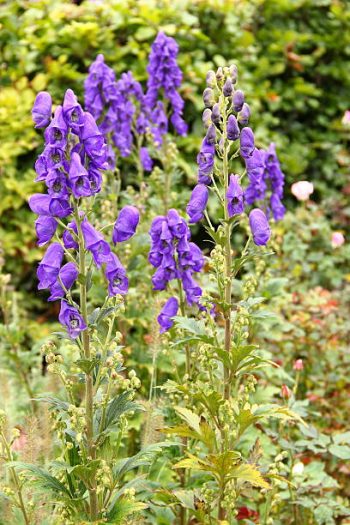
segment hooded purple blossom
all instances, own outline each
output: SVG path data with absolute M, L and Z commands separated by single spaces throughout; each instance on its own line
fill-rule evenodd
M 238 114 L 237 118 L 240 125 L 241 124 L 243 126 L 247 126 L 249 122 L 249 120 L 251 113 L 249 105 L 246 103 L 244 103 L 242 108 Z
M 50 195 L 44 194 L 33 194 L 29 199 L 29 205 L 31 209 L 35 214 L 40 215 L 52 216 L 54 217 L 63 218 L 71 214 L 73 210 L 70 206 L 69 201 L 63 198 L 55 198 Z
M 160 333 L 163 333 L 168 330 L 172 327 L 174 322 L 172 318 L 177 315 L 178 310 L 179 306 L 177 298 L 171 296 L 167 301 L 163 307 L 157 319 L 160 326 Z
M 233 107 L 234 111 L 237 112 L 241 111 L 242 108 L 245 100 L 244 93 L 240 90 L 236 90 L 233 95 L 232 99 Z
M 78 103 L 77 98 L 72 90 L 68 89 L 65 94 L 63 105 L 63 115 L 66 122 L 69 127 L 71 127 L 74 132 L 79 133 L 80 129 L 84 124 L 84 113 L 82 108 L 80 104 Z
M 78 337 L 81 332 L 87 328 L 87 326 L 82 316 L 76 308 L 70 305 L 63 299 L 61 302 L 61 307 L 59 317 L 59 322 L 64 326 L 66 326 L 69 336 L 74 339 Z
M 108 152 L 104 137 L 100 131 L 95 121 L 93 116 L 89 113 L 85 112 L 83 116 L 83 126 L 81 130 L 80 138 L 83 144 L 85 152 L 89 156 L 93 163 L 95 167 L 100 168 L 104 168 L 107 160 L 107 156 Z
M 151 172 L 153 167 L 153 162 L 152 158 L 151 158 L 147 147 L 141 147 L 139 153 L 142 166 L 145 172 Z
M 112 239 L 115 245 L 118 242 L 123 242 L 129 239 L 134 235 L 139 222 L 139 212 L 137 208 L 131 205 L 127 205 L 120 211 L 117 219 L 114 226 Z
M 200 151 L 197 156 L 198 172 L 198 182 L 208 185 L 211 184 L 211 178 L 210 176 L 213 172 L 214 167 L 215 151 L 215 144 L 208 144 L 205 138 L 202 143 Z
M 38 238 L 37 243 L 38 246 L 42 246 L 51 240 L 56 231 L 57 227 L 57 222 L 54 218 L 47 216 L 41 215 L 43 216 L 39 216 L 35 222 L 35 226 L 36 232 Z
M 262 210 L 255 208 L 250 212 L 249 217 L 249 221 L 250 227 L 253 237 L 254 243 L 259 246 L 266 245 L 270 238 L 271 232 L 268 220 L 266 216 Z
M 78 276 L 78 269 L 75 263 L 71 262 L 67 262 L 59 271 L 57 281 L 52 285 L 50 286 L 50 290 L 51 294 L 47 301 L 54 301 L 61 298 L 65 297 L 65 290 L 68 290 L 72 287 Z M 61 286 L 61 281 L 64 287 Z
M 234 115 L 230 115 L 228 119 L 227 126 L 227 138 L 232 141 L 234 141 L 238 139 L 240 134 L 240 132 L 236 117 Z
M 249 184 L 245 192 L 245 199 L 248 204 L 252 204 L 256 201 L 260 201 L 264 200 L 266 191 L 266 184 L 264 175 L 265 165 L 265 153 L 261 150 L 255 149 L 252 155 L 245 159 L 246 168 L 249 181 Z
M 253 154 L 255 147 L 254 135 L 252 131 L 249 127 L 245 127 L 241 130 L 240 139 L 240 152 L 241 156 L 245 159 L 249 157 Z
M 89 74 L 84 82 L 85 96 L 85 105 L 87 110 L 97 119 L 102 115 L 105 104 L 105 100 L 109 101 L 113 98 L 113 94 L 115 87 L 115 75 L 112 69 L 105 64 L 103 55 L 99 54 L 94 62 L 90 65 Z
M 43 91 L 38 93 L 35 100 L 32 110 L 32 117 L 36 128 L 42 128 L 46 127 L 49 123 L 51 118 L 52 108 L 52 100 L 50 94 L 47 92 Z
M 101 267 L 102 263 L 107 262 L 111 251 L 109 244 L 104 240 L 103 235 L 99 232 L 89 223 L 87 219 L 84 219 L 81 224 L 82 233 L 84 238 L 85 243 L 85 247 L 91 252 L 95 263 L 97 267 Z
M 231 174 L 229 184 L 226 195 L 227 199 L 227 208 L 229 217 L 243 213 L 244 209 L 244 193 L 242 188 L 240 184 L 238 175 Z
M 65 248 L 69 249 L 71 248 L 78 249 L 79 246 L 72 234 L 69 230 L 65 230 L 63 233 L 62 238 Z M 77 222 L 73 221 L 68 223 L 67 227 L 74 231 L 77 236 L 78 232 L 77 228 L 76 223 Z
M 44 256 L 38 267 L 37 271 L 37 275 L 39 282 L 38 289 L 43 289 L 48 288 L 56 282 L 62 262 L 64 254 L 64 251 L 62 247 L 59 243 L 55 242 L 48 247 Z
M 64 148 L 66 144 L 68 129 L 67 125 L 63 116 L 62 106 L 58 106 L 55 111 L 54 116 L 49 125 L 46 129 L 44 133 L 45 140 L 46 144 L 60 148 Z
M 105 274 L 108 281 L 108 288 L 109 296 L 114 296 L 118 294 L 123 295 L 127 293 L 128 289 L 128 279 L 126 275 L 126 271 L 115 254 L 111 252 L 108 257 L 105 269 Z
M 200 221 L 203 217 L 203 213 L 206 207 L 208 201 L 209 193 L 207 187 L 203 184 L 197 184 L 193 190 L 191 195 L 190 200 L 186 208 L 187 213 L 190 218 L 190 223 L 196 223 Z
M 187 134 L 187 126 L 182 117 L 184 102 L 177 90 L 181 84 L 182 80 L 182 73 L 177 64 L 178 45 L 174 39 L 165 35 L 163 32 L 159 32 L 152 46 L 147 69 L 149 76 L 147 84 L 146 103 L 151 109 L 155 106 L 159 92 L 162 90 L 165 97 L 170 103 L 172 107 L 173 113 L 171 120 L 178 134 L 183 135 Z
M 284 216 L 285 212 L 285 208 L 282 203 L 285 176 L 281 169 L 279 161 L 276 152 L 274 143 L 271 143 L 265 154 L 265 180 L 269 181 L 272 193 L 270 199 L 270 204 L 273 216 L 276 221 L 281 220 Z
M 75 198 L 88 197 L 92 195 L 91 187 L 90 182 L 87 171 L 82 164 L 80 156 L 78 153 L 73 152 L 71 156 L 71 161 L 69 169 L 69 180 L 72 191 Z

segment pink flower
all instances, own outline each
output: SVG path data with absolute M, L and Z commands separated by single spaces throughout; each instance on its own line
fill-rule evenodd
M 294 362 L 293 369 L 299 371 L 303 370 L 304 366 L 303 364 L 303 360 L 302 359 L 298 359 Z
M 350 125 L 350 110 L 346 110 L 342 118 L 342 121 L 341 121 L 343 125 L 348 126 Z
M 345 241 L 345 239 L 344 235 L 340 232 L 333 232 L 332 234 L 331 243 L 333 248 L 335 248 L 339 247 L 343 245 Z
M 300 201 L 304 201 L 308 200 L 310 195 L 313 193 L 314 189 L 313 184 L 307 181 L 299 181 L 293 184 L 292 183 L 291 190 L 292 194 Z
M 281 394 L 284 399 L 289 399 L 291 397 L 292 393 L 288 386 L 284 384 L 283 384 L 281 388 Z

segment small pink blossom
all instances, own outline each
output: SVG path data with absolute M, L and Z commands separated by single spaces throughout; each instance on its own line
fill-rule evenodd
M 284 399 L 289 399 L 291 397 L 292 393 L 288 386 L 284 384 L 283 384 L 281 388 L 281 394 Z
M 350 125 L 350 110 L 346 110 L 342 118 L 342 121 L 341 121 L 343 125 L 348 126 Z
M 304 201 L 308 200 L 310 196 L 313 192 L 314 188 L 313 184 L 307 181 L 299 181 L 293 184 L 292 183 L 291 190 L 292 194 L 300 201 Z
M 345 241 L 345 239 L 344 235 L 340 232 L 333 232 L 332 234 L 331 243 L 333 248 L 335 248 L 339 247 L 343 245 Z
M 303 370 L 304 366 L 303 364 L 303 360 L 301 359 L 297 359 L 294 363 L 293 368 L 294 370 L 299 371 Z

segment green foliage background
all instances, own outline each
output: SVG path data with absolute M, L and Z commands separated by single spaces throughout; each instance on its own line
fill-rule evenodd
M 44 89 L 49 90 L 57 104 L 69 86 L 81 97 L 87 69 L 98 53 L 104 53 L 107 62 L 118 74 L 131 68 L 140 81 L 146 78 L 145 68 L 151 43 L 159 29 L 176 38 L 180 47 L 179 62 L 184 74 L 182 93 L 186 100 L 185 116 L 190 125 L 191 134 L 180 143 L 182 153 L 193 166 L 193 173 L 189 173 L 189 184 L 195 180 L 195 158 L 202 132 L 201 119 L 202 95 L 206 70 L 234 62 L 238 65 L 253 114 L 252 123 L 261 146 L 276 141 L 288 184 L 300 179 L 312 180 L 317 188 L 316 197 L 326 199 L 328 213 L 334 215 L 339 226 L 344 227 L 349 220 L 340 190 L 346 186 L 350 163 L 348 147 L 350 132 L 341 123 L 342 116 L 349 106 L 350 76 L 348 72 L 350 49 L 350 3 L 340 0 L 203 0 L 195 2 L 191 0 L 134 0 L 84 1 L 79 4 L 58 0 L 11 0 L 0 6 L 0 37 L 1 55 L 0 86 L 0 235 L 9 270 L 17 276 L 17 284 L 31 286 L 32 263 L 40 256 L 35 247 L 33 217 L 26 204 L 28 196 L 35 191 L 33 164 L 42 144 L 41 135 L 34 130 L 30 112 L 36 93 Z

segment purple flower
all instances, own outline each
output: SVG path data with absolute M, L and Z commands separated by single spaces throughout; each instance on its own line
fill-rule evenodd
M 177 298 L 171 296 L 167 301 L 163 307 L 157 319 L 160 326 L 160 333 L 163 333 L 168 330 L 173 326 L 173 317 L 177 315 L 178 310 L 179 306 Z
M 64 297 L 65 291 L 70 289 L 73 285 L 77 278 L 79 273 L 77 267 L 72 261 L 63 265 L 59 271 L 57 280 L 54 284 L 50 286 L 50 290 L 51 294 L 48 299 L 48 301 L 54 301 Z M 63 284 L 64 288 L 62 287 L 61 283 Z
M 249 217 L 249 221 L 250 227 L 253 237 L 254 243 L 259 246 L 266 245 L 271 236 L 271 232 L 267 218 L 263 211 L 257 208 L 255 208 L 250 212 Z
M 83 126 L 81 130 L 80 137 L 84 147 L 86 154 L 90 157 L 94 164 L 98 168 L 105 168 L 108 152 L 104 137 L 100 131 L 95 121 L 93 116 L 89 113 L 85 112 L 83 116 Z
M 133 206 L 127 205 L 120 211 L 117 219 L 114 226 L 112 239 L 115 245 L 118 242 L 123 242 L 131 238 L 135 233 L 137 226 L 139 222 L 139 212 L 137 208 Z
M 181 136 L 186 136 L 188 131 L 188 126 L 184 119 L 182 117 L 180 112 L 175 112 L 171 115 L 170 120 L 176 132 Z
M 151 172 L 153 167 L 153 162 L 152 158 L 151 158 L 148 150 L 147 147 L 141 147 L 140 150 L 139 154 L 141 163 L 143 168 L 145 172 Z
M 65 230 L 63 233 L 62 238 L 65 248 L 69 249 L 71 248 L 78 249 L 79 246 L 72 234 L 69 230 Z M 73 221 L 68 223 L 67 227 L 74 231 L 75 234 L 78 235 L 78 232 L 77 227 L 75 221 Z
M 107 262 L 111 251 L 109 244 L 105 241 L 102 234 L 93 228 L 93 226 L 89 223 L 87 219 L 84 219 L 81 224 L 81 227 L 85 243 L 85 247 L 91 252 L 95 263 L 97 267 L 101 267 L 102 263 Z
M 62 247 L 59 243 L 55 242 L 50 245 L 47 250 L 43 258 L 38 267 L 37 271 L 37 275 L 39 282 L 38 289 L 48 288 L 56 282 L 57 278 L 62 262 L 64 254 L 64 251 Z
M 74 132 L 79 133 L 80 129 L 84 124 L 84 114 L 83 110 L 78 102 L 76 97 L 74 93 L 71 89 L 68 89 L 65 94 L 63 105 L 63 115 L 66 122 L 69 127 L 71 127 Z
M 70 206 L 69 201 L 63 198 L 55 198 L 50 195 L 44 194 L 33 194 L 29 199 L 29 205 L 31 209 L 35 214 L 40 215 L 52 216 L 54 217 L 63 218 L 71 214 L 73 210 Z
M 273 193 L 270 198 L 270 203 L 273 216 L 276 221 L 282 220 L 285 214 L 286 209 L 285 208 L 281 201 L 280 197 L 275 193 Z
M 234 111 L 237 112 L 241 111 L 242 108 L 244 103 L 244 95 L 242 91 L 240 90 L 236 90 L 233 95 L 232 102 Z
M 252 155 L 255 148 L 254 135 L 252 131 L 249 127 L 245 127 L 241 130 L 240 139 L 240 152 L 242 157 L 246 159 Z
M 88 328 L 82 316 L 76 308 L 70 305 L 63 299 L 61 302 L 61 307 L 59 316 L 59 320 L 61 324 L 67 328 L 69 336 L 74 339 L 78 337 L 81 332 Z
M 50 94 L 47 92 L 43 91 L 38 93 L 35 100 L 32 110 L 32 117 L 35 124 L 35 128 L 42 128 L 47 126 L 50 121 L 51 117 L 52 107 L 52 100 Z
M 239 183 L 239 179 L 238 175 L 230 174 L 230 180 L 226 195 L 227 199 L 227 208 L 229 217 L 243 213 L 244 209 L 244 203 L 243 190 Z
M 55 219 L 51 217 L 47 216 L 39 216 L 35 222 L 35 226 L 36 232 L 38 238 L 37 245 L 42 246 L 49 242 L 52 238 L 55 233 L 57 227 L 57 223 Z
M 227 138 L 230 140 L 234 141 L 238 139 L 240 134 L 240 132 L 236 117 L 234 115 L 230 115 L 227 122 Z
M 264 200 L 266 191 L 266 184 L 264 175 L 265 165 L 265 153 L 261 150 L 255 149 L 252 155 L 244 160 L 245 161 L 249 182 L 249 184 L 245 192 L 245 199 L 248 204 L 252 204 L 256 201 Z
M 60 170 L 56 168 L 51 168 L 48 172 L 45 182 L 48 189 L 48 192 L 51 198 L 61 198 L 68 199 L 68 192 L 67 179 L 64 173 Z
M 272 194 L 270 200 L 271 209 L 275 220 L 281 220 L 284 216 L 285 212 L 285 208 L 282 203 L 284 183 L 285 176 L 281 169 L 279 161 L 276 152 L 273 142 L 265 153 L 264 161 L 265 159 L 265 179 L 270 181 L 270 183 Z
M 109 296 L 114 296 L 118 294 L 122 295 L 127 293 L 128 289 L 128 279 L 126 275 L 126 271 L 115 254 L 111 252 L 108 257 L 105 269 L 105 274 L 108 281 L 108 288 Z
M 55 111 L 54 117 L 45 131 L 44 134 L 46 144 L 54 146 L 58 148 L 65 148 L 66 144 L 68 130 L 67 125 L 64 119 L 63 115 L 62 106 L 58 106 Z
M 186 299 L 189 305 L 198 304 L 200 298 L 202 294 L 202 290 L 193 278 L 190 270 L 182 272 L 181 277 L 186 296 Z
M 217 102 L 213 107 L 211 113 L 211 121 L 215 124 L 220 124 L 221 120 L 221 117 L 220 106 Z
M 208 129 L 204 140 L 205 140 L 207 144 L 211 145 L 215 145 L 216 141 L 216 128 L 214 124 L 211 124 Z
M 208 201 L 209 193 L 207 187 L 203 184 L 197 184 L 193 190 L 188 204 L 186 209 L 187 213 L 190 218 L 190 223 L 196 223 L 200 221 L 203 217 L 203 213 L 206 207 Z
M 209 185 L 211 182 L 211 178 L 210 176 L 213 172 L 214 167 L 215 149 L 215 145 L 207 143 L 205 138 L 202 143 L 200 151 L 197 156 L 198 172 L 198 179 L 199 183 L 201 183 Z
M 87 110 L 97 119 L 102 115 L 105 103 L 105 99 L 109 103 L 115 93 L 115 75 L 112 69 L 105 64 L 103 55 L 99 54 L 96 59 L 91 65 L 89 69 L 89 74 L 84 83 L 85 97 L 85 105 Z
M 244 126 L 247 126 L 248 124 L 251 113 L 249 105 L 246 103 L 244 103 L 242 108 L 238 114 L 237 118 L 239 123 Z
M 72 192 L 75 198 L 79 198 L 83 196 L 87 197 L 92 195 L 91 187 L 90 182 L 87 171 L 81 163 L 81 159 L 79 153 L 73 152 L 71 156 L 71 160 L 69 170 L 69 179 Z
M 233 92 L 233 89 L 232 80 L 229 78 L 228 77 L 223 87 L 223 93 L 225 97 L 227 97 L 231 96 Z

